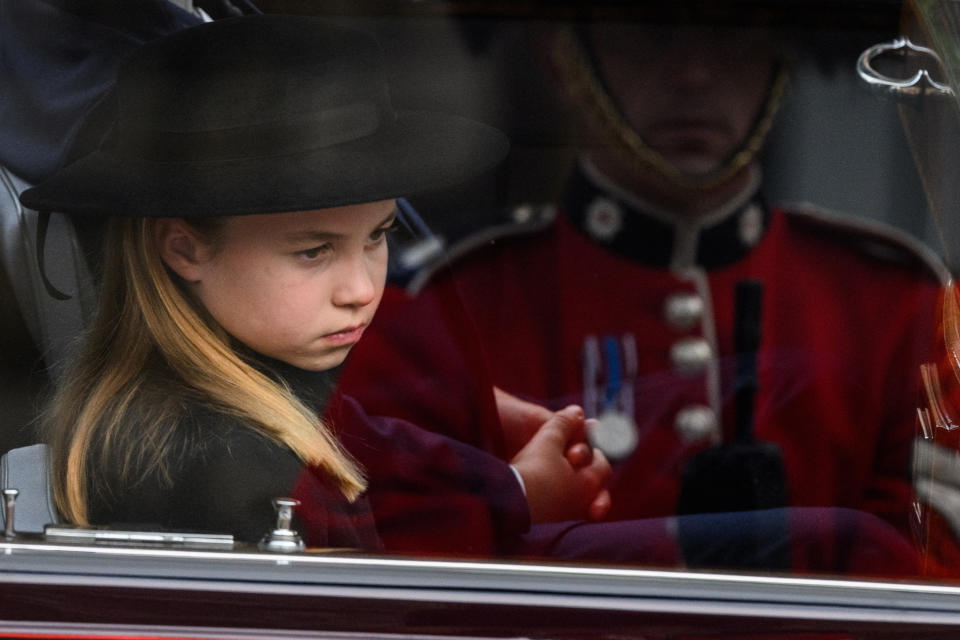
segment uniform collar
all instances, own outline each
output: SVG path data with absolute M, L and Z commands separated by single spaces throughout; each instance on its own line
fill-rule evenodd
M 608 247 L 616 253 L 649 266 L 678 269 L 694 266 L 710 269 L 724 266 L 745 257 L 761 240 L 769 223 L 770 215 L 759 194 L 760 170 L 752 166 L 749 182 L 745 189 L 718 209 L 691 220 L 653 205 L 624 189 L 605 176 L 587 159 L 583 157 L 578 164 L 566 189 L 563 208 L 570 222 L 581 232 L 597 243 Z

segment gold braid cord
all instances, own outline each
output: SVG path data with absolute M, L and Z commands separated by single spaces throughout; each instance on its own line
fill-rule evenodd
M 693 190 L 709 189 L 729 180 L 752 161 L 760 150 L 772 126 L 773 119 L 780 105 L 787 86 L 788 76 L 785 65 L 780 64 L 767 95 L 762 113 L 755 123 L 745 143 L 721 167 L 707 174 L 695 175 L 680 171 L 658 152 L 645 143 L 639 134 L 625 119 L 597 77 L 592 64 L 578 37 L 571 27 L 558 30 L 550 55 L 571 99 L 591 114 L 614 149 L 624 160 L 639 168 L 652 167 L 673 183 L 683 188 Z

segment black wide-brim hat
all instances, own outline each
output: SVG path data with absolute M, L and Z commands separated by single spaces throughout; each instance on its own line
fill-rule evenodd
M 458 116 L 428 112 L 396 112 L 391 105 L 380 48 L 370 35 L 332 25 L 319 17 L 260 15 L 213 22 L 193 27 L 145 45 L 120 66 L 116 90 L 117 119 L 108 140 L 99 149 L 55 173 L 50 179 L 21 193 L 22 204 L 33 209 L 91 216 L 207 217 L 319 209 L 408 196 L 454 186 L 495 165 L 507 153 L 507 139 L 495 128 Z

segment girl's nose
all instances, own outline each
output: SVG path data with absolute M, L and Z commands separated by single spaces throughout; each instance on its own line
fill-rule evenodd
M 372 303 L 376 295 L 376 286 L 373 275 L 365 259 L 361 256 L 345 262 L 338 275 L 338 279 L 333 291 L 333 303 L 337 306 L 361 307 Z

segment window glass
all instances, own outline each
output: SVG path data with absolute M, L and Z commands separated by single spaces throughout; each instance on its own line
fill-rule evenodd
M 137 8 L 67 2 L 1 6 L 4 61 L 0 160 L 3 170 L 2 327 L 3 450 L 44 443 L 11 459 L 6 487 L 19 489 L 18 528 L 31 541 L 55 518 L 47 543 L 183 546 L 218 544 L 209 534 L 233 535 L 239 553 L 333 549 L 372 556 L 567 563 L 583 566 L 950 582 L 959 571 L 960 477 L 956 439 L 960 298 L 949 281 L 960 241 L 954 219 L 958 16 L 953 2 L 878 3 L 861 9 L 842 3 L 734 6 L 730 3 L 481 4 L 454 2 L 289 3 L 273 0 L 198 4 L 156 0 Z

